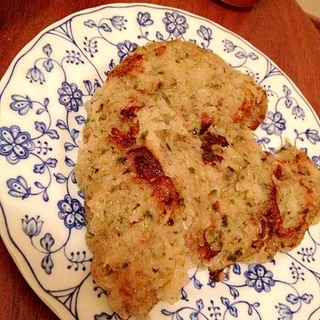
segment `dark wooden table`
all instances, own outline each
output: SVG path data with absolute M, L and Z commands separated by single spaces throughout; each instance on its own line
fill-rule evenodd
M 253 9 L 237 9 L 224 5 L 218 1 L 212 0 L 155 0 L 145 1 L 141 0 L 138 2 L 146 2 L 180 8 L 208 18 L 235 32 L 246 39 L 272 59 L 297 85 L 320 116 L 320 34 L 307 16 L 294 0 L 260 0 Z M 26 44 L 43 29 L 52 23 L 70 14 L 82 9 L 112 2 L 123 2 L 125 1 L 91 0 L 1 0 L 0 7 L 0 76 L 1 78 L 14 57 L 22 48 Z M 20 274 L 0 238 L 0 320 L 14 319 L 23 320 L 52 320 L 57 318 L 33 292 Z

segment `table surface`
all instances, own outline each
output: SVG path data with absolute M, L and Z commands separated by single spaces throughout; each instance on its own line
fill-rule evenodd
M 52 23 L 76 11 L 111 2 L 146 2 L 180 8 L 205 17 L 235 32 L 250 42 L 275 62 L 295 83 L 316 111 L 320 116 L 320 34 L 307 16 L 294 0 L 259 0 L 255 7 L 248 9 L 236 9 L 223 4 L 217 0 L 153 0 L 145 1 L 71 0 L 36 0 L 1 0 L 0 9 L 0 79 L 15 56 L 19 51 L 43 29 Z M 34 320 L 41 319 L 52 320 L 57 318 L 53 313 L 34 293 L 20 274 L 0 238 L 0 316 L 2 320 L 13 319 Z

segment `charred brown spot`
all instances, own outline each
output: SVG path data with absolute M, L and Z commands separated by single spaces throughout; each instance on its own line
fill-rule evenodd
M 110 134 L 109 135 L 109 140 L 120 149 L 127 149 L 133 147 L 136 142 L 136 136 L 138 132 L 138 127 L 135 125 L 131 125 L 128 131 L 120 131 L 117 127 L 113 127 Z
M 127 106 L 121 109 L 120 114 L 120 118 L 125 121 L 127 120 L 131 120 L 135 118 L 136 117 L 136 113 L 144 107 L 143 105 L 139 105 L 134 104 Z
M 120 78 L 126 75 L 131 74 L 143 73 L 144 72 L 144 68 L 143 64 L 144 60 L 144 56 L 140 54 L 133 54 L 135 55 L 130 55 L 125 58 L 122 62 L 121 64 L 120 64 L 110 72 L 108 79 L 113 77 L 114 78 Z
M 153 182 L 152 180 L 152 185 L 154 189 L 153 194 L 158 201 L 166 205 L 171 205 L 175 203 L 179 203 L 180 196 L 175 187 L 173 183 L 171 178 L 167 176 L 158 176 Z
M 255 120 L 252 115 L 253 114 L 255 113 L 253 109 L 257 106 L 256 105 L 253 101 L 249 101 L 247 99 L 243 100 L 236 113 L 232 117 L 235 122 L 240 123 L 247 125 L 250 129 L 254 130 L 260 123 L 263 119 L 263 117 Z M 248 124 L 248 119 L 250 119 L 249 123 Z
M 229 144 L 227 140 L 224 136 L 218 135 L 215 134 L 211 132 L 207 132 L 204 136 L 204 142 L 209 145 L 211 146 L 214 145 L 218 145 L 222 147 L 227 147 Z
M 202 159 L 205 164 L 209 164 L 213 166 L 214 166 L 218 163 L 220 163 L 224 159 L 222 155 L 220 154 L 223 152 L 222 147 L 225 147 L 229 145 L 228 142 L 224 136 L 218 135 L 215 134 L 209 131 L 206 132 L 200 136 L 200 138 L 202 142 L 201 146 L 202 152 Z
M 212 150 L 203 149 L 202 158 L 202 159 L 205 164 L 209 164 L 213 166 L 214 166 L 218 163 L 221 163 L 224 158 L 220 155 L 215 154 Z
M 224 271 L 222 270 L 209 270 L 209 276 L 211 281 L 215 282 L 219 282 L 223 280 L 224 278 Z
M 147 147 L 143 146 L 141 147 L 135 148 L 128 151 L 128 154 L 132 159 L 134 165 L 135 171 L 138 177 L 147 181 L 151 185 L 153 189 L 152 196 L 156 199 L 159 204 L 161 215 L 167 215 L 168 225 L 174 225 L 174 220 L 172 215 L 174 211 L 174 209 L 180 205 L 180 196 L 171 178 L 165 175 L 160 162 L 152 153 Z
M 243 100 L 239 108 L 238 113 L 236 117 L 236 119 L 240 122 L 244 121 L 245 118 L 251 115 L 252 107 L 252 106 L 246 99 L 244 100 Z
M 212 209 L 218 212 L 220 211 L 220 205 L 219 201 L 215 201 L 212 205 Z
M 173 226 L 174 222 L 175 221 L 171 218 L 169 218 L 167 222 L 167 223 L 169 226 Z
M 156 48 L 155 47 L 154 51 L 156 55 L 156 56 L 160 56 L 164 54 L 166 50 L 166 46 L 160 46 Z
M 128 151 L 129 155 L 132 157 L 134 164 L 136 173 L 137 173 L 139 177 L 147 180 L 151 182 L 151 180 L 163 175 L 163 171 L 160 163 L 158 160 L 151 152 L 147 147 L 143 146 Z
M 264 214 L 266 222 L 266 228 L 268 233 L 271 238 L 275 236 L 281 239 L 281 243 L 285 243 L 284 247 L 293 246 L 299 239 L 302 230 L 306 230 L 308 226 L 307 219 L 307 210 L 303 212 L 300 216 L 300 220 L 296 223 L 294 227 L 286 227 L 284 224 L 284 220 L 282 214 L 287 214 L 281 212 L 278 205 L 277 201 L 278 195 L 278 190 L 276 185 L 273 185 L 271 189 L 269 200 L 267 204 L 267 208 Z
M 283 170 L 281 165 L 277 165 L 273 172 L 276 179 L 278 180 L 282 180 L 283 178 Z
M 216 256 L 219 252 L 213 251 L 211 250 L 210 245 L 206 240 L 204 243 L 204 244 L 199 246 L 198 251 L 201 258 L 207 261 L 209 261 Z
M 270 230 L 270 235 L 275 234 L 279 236 L 283 235 L 283 227 L 281 214 L 277 203 L 276 198 L 275 199 L 273 195 L 269 200 L 267 205 L 267 209 L 265 213 L 266 216 L 268 220 L 267 221 L 269 227 L 271 227 Z

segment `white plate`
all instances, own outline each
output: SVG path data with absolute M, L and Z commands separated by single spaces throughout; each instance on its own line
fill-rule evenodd
M 90 275 L 90 254 L 84 240 L 85 231 L 83 199 L 74 179 L 73 170 L 77 157 L 78 137 L 85 120 L 83 104 L 104 80 L 109 71 L 135 47 L 152 40 L 166 40 L 180 38 L 193 41 L 202 47 L 215 51 L 234 67 L 253 76 L 266 90 L 270 101 L 267 118 L 255 132 L 256 140 L 267 150 L 274 150 L 288 139 L 299 148 L 304 149 L 320 169 L 319 131 L 320 125 L 316 114 L 297 88 L 277 66 L 258 50 L 235 34 L 210 21 L 183 11 L 172 8 L 141 4 L 118 4 L 104 6 L 76 13 L 58 22 L 44 30 L 20 52 L 1 81 L 0 90 L 0 145 L 1 235 L 22 273 L 37 294 L 62 319 L 100 320 L 119 319 L 108 307 L 104 291 L 95 284 Z M 278 254 L 275 259 L 263 265 L 251 266 L 237 264 L 232 267 L 230 279 L 217 283 L 209 282 L 207 273 L 190 269 L 190 281 L 181 291 L 181 300 L 173 305 L 159 303 L 151 313 L 152 319 L 283 319 L 320 319 L 320 225 L 308 230 L 303 242 L 298 248 L 287 254 Z

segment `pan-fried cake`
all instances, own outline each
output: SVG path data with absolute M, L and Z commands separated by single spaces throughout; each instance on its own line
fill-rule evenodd
M 219 271 L 235 262 L 256 263 L 264 262 L 271 258 L 279 251 L 289 251 L 298 245 L 301 241 L 307 228 L 318 221 L 319 216 L 320 194 L 319 180 L 320 172 L 305 153 L 290 145 L 285 145 L 275 154 L 263 152 L 253 139 L 251 130 L 240 124 L 234 123 L 225 115 L 218 111 L 213 111 L 210 115 L 205 114 L 205 129 L 201 129 L 200 139 L 202 143 L 202 159 L 207 165 L 205 169 L 207 180 L 204 185 L 209 188 L 200 191 L 201 203 L 207 202 L 208 210 L 201 210 L 192 221 L 192 225 L 185 234 L 187 246 L 194 256 L 194 260 L 199 259 L 198 264 L 207 266 L 214 279 L 219 279 Z
M 267 99 L 263 90 L 247 75 L 233 69 L 215 54 L 204 50 L 189 42 L 174 41 L 152 43 L 139 48 L 114 69 L 103 86 L 87 105 L 88 119 L 85 127 L 76 170 L 78 183 L 85 196 L 87 224 L 87 243 L 93 254 L 92 273 L 98 284 L 106 289 L 111 307 L 124 317 L 134 315 L 142 320 L 159 300 L 174 302 L 180 297 L 180 288 L 187 282 L 187 269 L 196 266 L 208 268 L 213 278 L 223 269 L 237 261 L 254 263 L 267 261 L 279 250 L 287 251 L 299 244 L 308 226 L 316 221 L 320 203 L 319 171 L 303 152 L 289 146 L 284 147 L 275 155 L 263 152 L 253 139 L 252 132 L 264 118 L 267 108 Z

